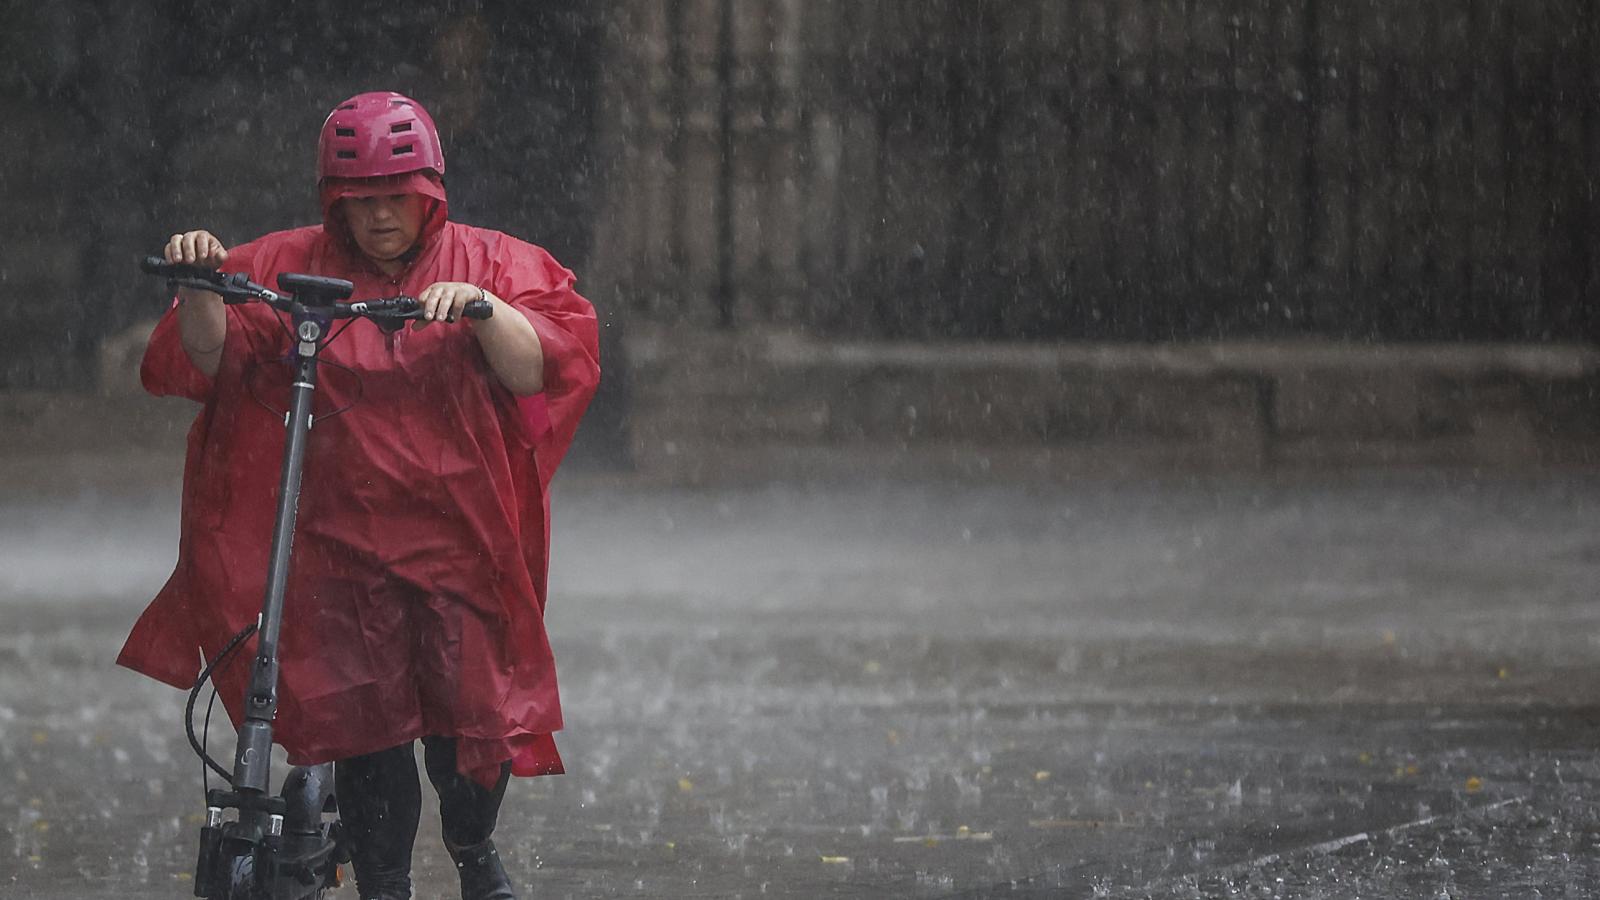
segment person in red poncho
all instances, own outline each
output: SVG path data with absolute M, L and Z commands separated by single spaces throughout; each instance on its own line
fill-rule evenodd
M 296 765 L 334 761 L 341 818 L 353 842 L 353 867 L 362 900 L 411 897 L 410 869 L 421 799 L 413 742 L 421 740 L 426 770 L 439 795 L 444 836 L 468 900 L 503 900 L 514 896 L 490 839 L 508 778 L 562 772 L 551 734 L 562 727 L 554 665 L 543 623 L 549 543 L 549 485 L 598 383 L 595 311 L 574 289 L 574 276 L 541 248 L 501 233 L 448 220 L 443 155 L 435 125 L 421 105 L 397 93 L 366 93 L 338 105 L 323 124 L 317 155 L 323 224 L 270 234 L 230 250 L 204 229 L 174 234 L 165 249 L 167 261 L 214 266 L 272 285 L 283 271 L 349 279 L 358 299 L 409 294 L 423 302 L 424 319 L 391 334 L 359 321 L 325 348 L 316 422 L 310 436 L 280 647 L 282 666 L 275 737 Z M 261 303 L 226 307 L 215 293 L 184 289 L 155 329 L 141 366 L 142 383 L 154 394 L 184 396 L 204 404 L 188 436 L 178 561 L 173 576 L 137 622 L 118 662 L 183 689 L 260 610 L 281 456 L 291 341 L 277 313 Z M 237 724 L 248 664 L 221 666 L 218 689 Z M 494 306 L 490 319 L 456 321 L 466 303 L 482 298 Z

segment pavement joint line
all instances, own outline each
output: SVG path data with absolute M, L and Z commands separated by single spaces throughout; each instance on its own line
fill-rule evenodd
M 1156 880 L 1132 891 L 1143 892 L 1170 887 L 1211 877 L 1227 877 L 1259 869 L 1290 858 L 1329 855 L 1351 846 L 1371 841 L 1375 837 L 1395 838 L 1411 830 L 1424 827 L 1445 820 L 1458 818 L 1473 814 L 1485 813 L 1526 803 L 1528 797 L 1516 796 L 1488 804 L 1430 816 L 1396 825 L 1374 832 L 1363 831 L 1301 847 L 1277 852 L 1222 867 Z

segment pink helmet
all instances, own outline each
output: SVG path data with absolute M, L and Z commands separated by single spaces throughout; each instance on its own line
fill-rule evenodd
M 444 171 L 444 158 L 436 126 L 426 110 L 414 100 L 394 92 L 370 92 L 357 95 L 339 104 L 328 116 L 319 135 L 317 161 L 317 179 L 382 177 L 429 169 L 442 177 Z

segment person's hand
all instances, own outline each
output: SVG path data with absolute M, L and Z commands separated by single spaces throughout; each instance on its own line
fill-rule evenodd
M 208 268 L 218 268 L 227 260 L 228 252 L 219 239 L 206 230 L 193 230 L 188 232 L 172 234 L 163 252 L 167 262 L 198 266 Z
M 467 303 L 480 299 L 489 299 L 488 293 L 476 285 L 460 282 L 437 282 L 424 289 L 417 297 L 422 310 L 421 317 L 413 321 L 413 328 L 421 329 L 434 321 L 453 322 L 460 318 Z
M 195 366 L 209 378 L 218 372 L 226 338 L 227 324 L 221 295 L 213 291 L 179 287 L 177 315 L 181 345 Z M 227 250 L 215 236 L 204 230 L 193 230 L 186 232 L 173 234 L 163 250 L 167 262 L 215 269 L 227 259 Z
M 228 252 L 219 240 L 207 230 L 192 230 L 187 232 L 172 234 L 164 249 L 164 255 L 167 262 L 213 268 L 219 267 L 227 260 Z M 179 300 L 185 303 L 206 298 L 221 300 L 220 295 L 214 292 L 190 288 L 178 288 Z

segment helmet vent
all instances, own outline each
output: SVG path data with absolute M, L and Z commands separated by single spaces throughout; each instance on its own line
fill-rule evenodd
M 390 129 L 390 134 L 409 132 L 412 130 L 412 122 L 408 121 L 393 124 Z
M 352 110 L 357 108 L 356 103 L 347 103 L 340 106 L 339 105 L 338 110 Z
M 406 144 L 394 148 L 392 151 L 392 156 L 409 155 L 414 153 L 414 144 Z
M 338 150 L 335 156 L 340 159 L 348 159 L 352 160 L 356 159 L 358 155 L 355 151 L 349 150 Z
M 336 128 L 336 136 L 341 137 L 348 137 L 352 138 L 356 136 L 356 131 L 352 128 Z

